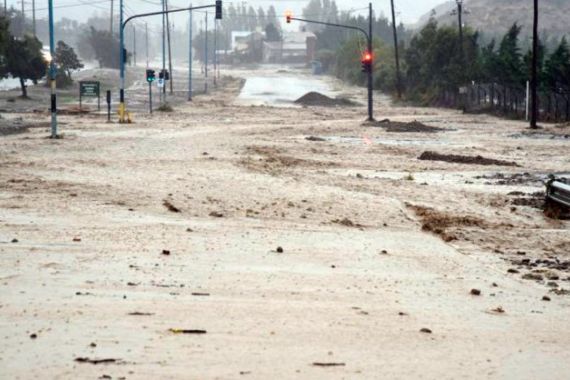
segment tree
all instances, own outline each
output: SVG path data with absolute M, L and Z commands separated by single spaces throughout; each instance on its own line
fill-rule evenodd
M 78 58 L 73 48 L 68 45 L 62 41 L 58 41 L 55 53 L 54 61 L 58 67 L 71 82 L 72 80 L 71 75 L 72 71 L 80 69 L 84 67 Z
M 564 37 L 557 48 L 549 57 L 545 64 L 544 75 L 544 80 L 545 84 L 548 88 L 560 93 L 561 92 L 570 93 L 570 48 L 565 37 Z
M 35 37 L 27 35 L 21 40 L 10 37 L 6 51 L 6 68 L 13 78 L 19 78 L 22 92 L 22 97 L 27 99 L 27 93 L 26 80 L 31 80 L 35 83 L 46 75 L 47 64 L 42 54 L 42 43 Z
M 274 24 L 270 23 L 265 27 L 266 40 L 269 41 L 280 41 L 282 40 L 282 36 L 280 31 L 276 28 Z
M 9 30 L 9 20 L 4 16 L 0 16 L 0 78 L 4 78 L 8 75 L 7 66 L 7 61 L 6 50 L 11 37 Z
M 522 57 L 519 46 L 519 36 L 522 28 L 515 23 L 511 27 L 507 33 L 503 38 L 499 47 L 498 56 L 498 75 L 502 84 L 517 87 L 523 87 L 525 80 L 524 66 L 523 65 Z
M 88 40 L 94 51 L 96 59 L 101 67 L 114 68 L 119 68 L 120 64 L 120 44 L 118 38 L 106 30 L 98 30 L 91 26 Z M 129 61 L 131 54 L 127 53 L 126 61 Z

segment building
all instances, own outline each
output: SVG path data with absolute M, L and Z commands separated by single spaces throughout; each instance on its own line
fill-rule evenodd
M 303 63 L 307 64 L 315 59 L 316 47 L 316 36 L 310 32 L 283 32 L 283 41 L 263 41 L 263 63 Z

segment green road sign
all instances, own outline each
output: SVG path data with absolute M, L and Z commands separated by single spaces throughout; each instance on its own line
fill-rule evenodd
M 98 110 L 100 110 L 100 82 L 96 81 L 80 81 L 79 84 L 80 93 L 79 96 L 79 102 L 80 110 L 82 107 L 82 97 L 96 97 L 97 99 Z
M 80 96 L 83 97 L 99 97 L 100 89 L 100 82 L 96 81 L 82 81 L 78 84 L 80 84 Z

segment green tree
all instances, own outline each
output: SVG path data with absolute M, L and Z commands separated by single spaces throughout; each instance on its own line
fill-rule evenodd
M 274 24 L 270 23 L 265 27 L 266 40 L 269 41 L 281 41 L 282 37 L 281 33 Z
M 549 88 L 559 91 L 561 90 L 570 91 L 570 48 L 565 37 L 564 37 L 555 51 L 549 57 L 545 64 L 545 71 L 544 75 L 546 84 Z
M 103 30 L 98 30 L 93 27 L 90 27 L 90 32 L 88 40 L 93 49 L 95 56 L 95 58 L 98 62 L 100 67 L 113 68 L 119 69 L 120 64 L 120 44 L 117 37 L 112 35 L 109 31 Z M 127 52 L 126 60 L 129 61 L 131 54 Z
M 7 64 L 7 56 L 6 56 L 8 44 L 11 37 L 9 29 L 9 22 L 8 17 L 0 16 L 0 78 L 4 78 L 8 75 Z
M 54 61 L 60 71 L 61 70 L 66 77 L 72 82 L 72 73 L 74 70 L 78 70 L 84 67 L 78 58 L 73 48 L 68 45 L 62 41 L 58 41 L 55 53 Z
M 499 78 L 499 82 L 504 85 L 522 87 L 526 81 L 526 77 L 522 57 L 519 46 L 519 37 L 521 28 L 515 22 L 503 38 L 499 47 L 498 54 L 497 77 Z
M 31 80 L 34 84 L 46 75 L 47 65 L 42 53 L 42 44 L 38 39 L 27 34 L 23 39 L 19 40 L 12 37 L 9 40 L 6 51 L 6 70 L 13 78 L 19 78 L 22 92 L 22 97 L 27 99 L 27 90 L 26 81 Z

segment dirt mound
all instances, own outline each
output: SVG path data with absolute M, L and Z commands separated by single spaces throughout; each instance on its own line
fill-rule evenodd
M 317 92 L 309 92 L 301 97 L 294 101 L 295 104 L 306 106 L 322 106 L 326 107 L 343 106 L 354 106 L 356 103 L 344 98 L 331 98 L 327 96 Z
M 431 208 L 407 204 L 407 207 L 414 211 L 415 214 L 421 219 L 422 225 L 422 230 L 434 233 L 440 236 L 444 241 L 449 242 L 458 239 L 457 235 L 450 231 L 450 229 L 456 229 L 460 227 L 476 227 L 484 229 L 490 227 L 482 219 L 469 216 L 456 216 L 437 211 Z
M 469 164 L 491 166 L 489 165 L 508 166 L 519 166 L 517 163 L 508 161 L 485 158 L 481 156 L 474 156 L 453 155 L 441 154 L 434 152 L 430 151 L 426 151 L 419 156 L 418 159 L 421 160 L 439 161 L 453 163 Z
M 378 127 L 384 128 L 387 132 L 404 133 L 434 133 L 442 131 L 445 131 L 445 129 L 429 126 L 415 120 L 411 122 L 400 122 L 390 121 L 389 119 L 385 119 L 377 122 L 373 122 L 372 125 Z

